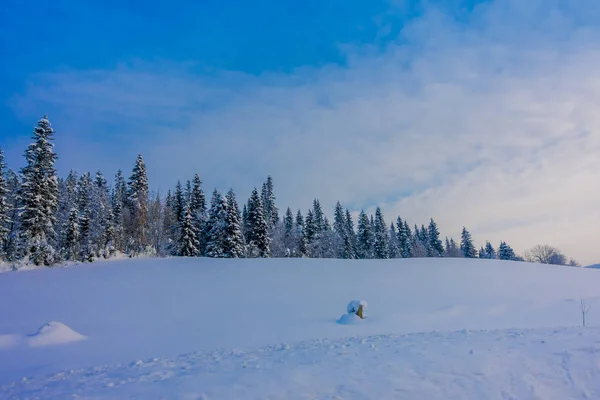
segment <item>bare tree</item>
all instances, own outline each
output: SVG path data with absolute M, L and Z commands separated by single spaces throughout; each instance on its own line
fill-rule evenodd
M 530 250 L 525 253 L 525 257 L 526 261 L 530 262 L 546 264 L 563 265 L 567 265 L 567 257 L 558 249 L 554 247 L 547 245 L 536 245 Z
M 584 300 L 582 298 L 580 301 L 580 308 L 582 315 L 582 323 L 584 328 L 586 325 L 586 317 L 591 307 L 591 304 L 590 306 L 586 306 L 586 304 Z

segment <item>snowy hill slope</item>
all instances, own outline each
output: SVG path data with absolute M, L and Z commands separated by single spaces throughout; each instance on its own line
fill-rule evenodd
M 600 269 L 600 264 L 595 264 L 591 265 L 585 267 L 587 268 L 598 269 Z
M 339 383 L 353 392 L 330 388 L 327 384 L 338 381 L 354 367 L 370 379 L 384 367 L 368 368 L 374 356 L 346 337 L 438 331 L 430 334 L 410 335 L 410 342 L 419 356 L 414 359 L 394 356 L 395 348 L 406 343 L 402 337 L 370 337 L 387 350 L 380 355 L 390 365 L 389 374 L 401 367 L 408 374 L 397 384 L 414 393 L 439 387 L 440 381 L 435 374 L 461 375 L 468 393 L 497 393 L 499 382 L 512 382 L 518 363 L 524 372 L 530 367 L 537 370 L 524 377 L 523 390 L 543 387 L 542 377 L 565 376 L 563 361 L 569 370 L 600 362 L 600 344 L 595 328 L 545 330 L 540 328 L 580 326 L 579 299 L 584 298 L 591 307 L 588 317 L 589 325 L 600 326 L 600 272 L 596 270 L 484 260 L 444 259 L 375 260 L 365 261 L 280 259 L 260 260 L 173 259 L 128 260 L 62 269 L 39 270 L 0 274 L 0 345 L 0 392 L 0 397 L 23 389 L 35 397 L 36 384 L 49 388 L 45 375 L 71 370 L 51 379 L 57 399 L 76 389 L 83 393 L 105 383 L 115 390 L 103 394 L 123 398 L 130 390 L 162 390 L 170 385 L 191 385 L 193 396 L 212 393 L 217 398 L 237 398 L 227 387 L 248 384 L 255 379 L 274 391 L 255 391 L 256 396 L 289 397 L 270 384 L 279 380 L 300 390 L 325 372 L 320 369 L 332 368 L 330 381 L 324 374 L 322 391 L 316 397 L 363 398 L 358 384 Z M 40 347 L 27 346 L 16 338 L 34 334 L 39 327 L 53 320 L 84 336 L 86 340 Z M 360 325 L 340 325 L 335 323 L 352 299 L 365 299 L 369 302 L 368 319 Z M 490 349 L 492 353 L 471 366 L 481 375 L 473 375 L 465 363 L 452 366 L 443 357 L 456 346 L 473 347 L 472 359 Z M 512 343 L 519 331 L 477 332 L 477 342 L 461 338 L 451 331 L 493 329 L 538 329 L 523 332 L 523 343 Z M 589 371 L 586 376 L 572 377 L 571 393 L 597 393 Z M 356 346 L 355 359 L 342 362 L 331 355 L 332 349 Z M 420 381 L 418 370 L 423 375 L 431 363 L 441 365 L 428 384 Z M 139 373 L 151 373 L 144 379 L 163 381 L 164 385 L 139 386 Z M 516 368 L 490 370 L 496 358 Z M 540 340 L 556 345 L 531 348 L 526 344 Z M 192 352 L 203 352 L 186 361 L 177 356 Z M 29 383 L 8 384 L 25 376 L 34 377 Z M 441 348 L 437 355 L 427 353 L 433 342 Z M 131 361 L 154 358 L 159 361 L 134 365 Z M 197 372 L 172 372 L 178 365 Z M 262 372 L 246 372 L 256 363 Z M 390 389 L 392 376 L 381 376 Z M 281 361 L 286 368 L 270 368 Z M 253 349 L 276 345 L 268 351 Z M 309 342 L 326 338 L 325 342 Z

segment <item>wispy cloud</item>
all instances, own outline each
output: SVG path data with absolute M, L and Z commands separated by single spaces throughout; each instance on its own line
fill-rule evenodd
M 33 77 L 23 93 L 15 98 L 15 108 L 30 118 L 43 109 L 52 111 L 57 128 L 67 132 L 61 143 L 78 143 L 62 155 L 63 166 L 74 162 L 79 170 L 101 167 L 109 171 L 126 166 L 137 151 L 145 153 L 153 183 L 164 189 L 197 171 L 205 178 L 208 187 L 235 188 L 244 196 L 269 173 L 275 178 L 281 205 L 306 208 L 314 196 L 331 207 L 337 199 L 352 207 L 369 209 L 381 203 L 388 218 L 399 214 L 413 222 L 426 222 L 430 216 L 437 219 L 443 231 L 456 235 L 464 223 L 479 240 L 507 240 L 520 251 L 538 242 L 552 243 L 585 262 L 597 261 L 600 256 L 593 243 L 600 234 L 600 115 L 600 74 L 594 66 L 600 63 L 600 12 L 592 1 L 498 0 L 482 4 L 457 19 L 432 6 L 424 7 L 422 16 L 405 25 L 398 37 L 383 48 L 346 47 L 347 62 L 345 66 L 302 67 L 289 74 L 270 73 L 254 76 L 228 71 L 208 71 L 192 63 L 138 61 L 125 63 L 110 70 L 49 72 Z M 77 156 L 77 149 L 94 141 L 94 156 Z M 110 144 L 103 140 L 106 130 L 112 132 Z

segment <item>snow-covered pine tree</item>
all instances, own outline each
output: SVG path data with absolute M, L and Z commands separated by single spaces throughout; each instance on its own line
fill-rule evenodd
M 497 257 L 496 251 L 493 246 L 489 241 L 486 241 L 486 244 L 484 250 L 485 258 L 490 259 L 496 259 Z
M 129 223 L 127 227 L 128 238 L 131 243 L 130 250 L 134 254 L 138 254 L 144 251 L 147 245 L 148 211 L 149 189 L 146 168 L 142 155 L 140 154 L 137 159 L 128 183 L 128 187 Z
M 5 176 L 5 172 L 6 166 L 4 159 L 4 153 L 0 147 L 0 243 L 1 249 L 4 249 L 8 238 L 9 228 L 11 221 L 9 213 L 10 212 L 8 198 L 8 188 L 7 181 Z
M 463 227 L 461 236 L 461 240 L 460 249 L 462 253 L 465 258 L 477 258 L 477 250 L 473 244 L 472 239 L 470 234 L 465 227 Z
M 53 148 L 53 136 L 54 132 L 46 114 L 34 129 L 33 140 L 25 153 L 26 165 L 22 170 L 23 181 L 20 194 L 22 205 L 20 218 L 23 237 L 25 244 L 25 254 L 35 265 L 52 265 L 55 260 L 55 250 L 52 244 L 55 239 L 54 227 L 56 220 L 56 213 L 58 206 L 58 182 L 54 165 L 57 157 Z
M 357 259 L 356 250 L 356 234 L 354 230 L 354 225 L 352 217 L 350 212 L 347 208 L 345 212 L 346 235 L 344 243 L 344 259 Z
M 65 259 L 74 261 L 78 259 L 80 254 L 79 247 L 80 238 L 79 215 L 77 208 L 73 207 L 70 212 L 65 234 Z
M 398 217 L 397 220 L 397 239 L 399 250 L 399 256 L 403 258 L 409 258 L 413 256 L 412 247 L 412 234 L 409 227 L 407 222 Z
M 162 255 L 166 246 L 167 236 L 164 227 L 164 207 L 159 194 L 157 192 L 149 203 L 148 212 L 148 243 L 152 246 L 154 255 Z
M 453 238 L 451 238 L 450 241 L 451 257 L 460 258 L 458 257 L 463 257 L 463 255 L 459 247 Z
M 92 238 L 96 251 L 96 256 L 101 257 L 108 258 L 109 254 L 109 243 L 112 239 L 112 213 L 108 183 L 106 179 L 101 171 L 97 171 L 92 188 L 91 204 L 92 210 L 92 226 L 91 224 Z
M 399 254 L 399 250 L 397 238 L 397 231 L 393 222 L 390 225 L 388 241 L 389 245 L 389 249 L 388 253 L 390 259 L 398 258 Z
M 183 192 L 182 186 L 180 181 L 178 181 L 175 188 L 174 197 L 175 198 L 174 205 L 174 209 L 178 224 L 180 227 L 183 222 L 185 216 L 185 212 L 186 206 L 185 196 Z
M 195 174 L 192 184 L 192 190 L 190 200 L 191 209 L 194 220 L 194 225 L 200 244 L 199 251 L 201 256 L 205 253 L 206 245 L 206 239 L 205 234 L 207 231 L 206 226 L 208 219 L 205 195 L 201 187 L 202 183 L 198 174 Z
M 375 224 L 374 237 L 374 257 L 378 259 L 385 259 L 389 258 L 389 246 L 388 239 L 389 237 L 388 228 L 384 220 L 384 216 L 379 206 L 376 209 L 374 226 Z
M 79 255 L 81 261 L 87 261 L 91 262 L 94 261 L 94 255 L 95 253 L 91 236 L 91 223 L 92 225 L 90 206 L 86 204 L 86 208 L 79 214 L 81 214 L 79 227 L 80 229 L 79 238 L 80 242 L 79 246 L 80 252 L 80 257 Z
M 247 243 L 248 245 L 248 239 L 247 235 L 248 229 L 248 209 L 246 204 L 244 204 L 242 212 L 242 229 L 244 236 L 246 245 Z
M 224 248 L 224 257 L 229 258 L 240 258 L 244 256 L 244 239 L 241 227 L 242 223 L 241 219 L 241 215 L 234 191 L 231 188 L 226 195 L 227 216 L 226 217 L 226 234 Z
M 272 177 L 269 175 L 267 178 L 266 182 L 263 183 L 261 196 L 265 214 L 265 219 L 270 230 L 280 221 L 278 208 L 276 206 L 275 202 L 274 187 Z
M 20 197 L 21 189 L 20 190 L 21 182 L 17 173 L 10 169 L 6 170 L 7 197 L 10 223 L 9 222 L 8 229 L 7 238 L 2 249 L 8 261 L 15 261 L 23 257 L 24 253 L 24 244 L 20 239 L 23 237 L 19 234 L 21 230 L 21 223 L 19 217 L 21 206 L 21 201 Z
M 194 229 L 193 222 L 193 217 L 189 206 L 185 208 L 182 224 L 180 231 L 179 246 L 179 255 L 186 257 L 193 257 L 198 255 L 198 248 L 199 242 Z
M 265 215 L 261 198 L 256 188 L 254 188 L 249 199 L 247 208 L 248 216 L 248 227 L 247 238 L 250 249 L 249 253 L 250 257 L 270 257 L 270 240 L 269 236 L 268 225 L 265 219 Z
M 336 254 L 338 258 L 347 259 L 349 255 L 347 246 L 348 242 L 348 236 L 346 220 L 344 210 L 339 200 L 336 204 L 334 211 L 334 218 L 333 231 L 337 237 L 336 241 L 340 243 L 337 249 Z
M 69 227 L 71 210 L 78 207 L 77 206 L 78 193 L 77 195 L 78 176 L 75 171 L 71 170 L 65 180 L 59 179 L 59 202 L 57 214 L 56 233 L 60 253 L 66 256 L 68 252 L 66 241 L 66 233 Z
M 228 204 L 226 200 L 215 188 L 211 200 L 211 208 L 209 211 L 209 216 L 208 225 L 210 228 L 207 235 L 206 256 L 214 258 L 221 258 L 225 257 L 226 247 L 225 243 L 227 236 Z
M 313 218 L 315 233 L 315 241 L 318 237 L 318 234 L 328 229 L 328 223 L 326 222 L 326 218 L 324 214 L 319 200 L 315 198 L 313 201 L 313 208 L 312 210 L 313 214 Z
M 358 220 L 357 244 L 356 247 L 357 254 L 357 258 L 362 259 L 369 259 L 373 258 L 374 254 L 374 239 L 369 218 L 363 210 L 361 210 Z
M 179 240 L 177 222 L 174 210 L 174 198 L 171 191 L 168 189 L 163 208 L 163 229 L 165 240 L 160 253 L 167 255 L 178 255 L 178 246 Z
M 310 253 L 310 249 L 314 243 L 318 240 L 317 226 L 315 222 L 313 209 L 309 209 L 305 218 L 304 227 L 304 237 L 306 242 L 307 248 L 307 256 L 311 257 L 314 256 Z
M 480 246 L 480 248 L 478 252 L 478 257 L 482 259 L 486 259 L 487 257 L 485 253 L 485 250 L 483 246 Z
M 442 257 L 444 254 L 444 249 L 442 241 L 440 239 L 440 234 L 437 225 L 433 219 L 431 218 L 428 230 L 428 235 L 429 247 L 432 257 Z
M 122 171 L 119 169 L 115 176 L 114 188 L 111 196 L 112 210 L 112 217 L 113 219 L 112 224 L 114 228 L 114 247 L 119 251 L 124 252 L 126 248 L 124 226 L 124 208 L 126 204 L 127 189 L 125 180 Z
M 423 241 L 423 237 L 427 238 L 427 233 L 423 225 L 423 230 L 419 229 L 416 223 L 414 227 L 414 232 L 413 232 L 411 245 L 413 250 L 413 256 L 421 258 L 422 257 L 427 257 L 428 253 L 426 243 L 427 245 L 427 240 Z
M 516 255 L 514 251 L 506 242 L 502 241 L 500 244 L 498 252 L 498 258 L 501 260 L 515 260 L 517 259 Z
M 284 226 L 283 245 L 285 249 L 285 257 L 295 257 L 297 249 L 296 242 L 297 241 L 296 232 L 294 228 L 294 217 L 290 207 L 289 206 L 286 210 L 284 218 Z
M 302 214 L 301 210 L 298 210 L 296 216 L 295 225 L 297 236 L 298 257 L 304 257 L 308 255 L 308 245 L 306 237 L 305 220 Z

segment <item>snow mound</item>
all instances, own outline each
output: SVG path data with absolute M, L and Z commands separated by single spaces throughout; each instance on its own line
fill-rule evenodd
M 347 309 L 347 313 L 349 314 L 353 314 L 357 312 L 360 305 L 362 305 L 365 310 L 368 306 L 367 302 L 364 300 L 353 300 L 348 304 Z
M 354 325 L 361 324 L 365 322 L 365 320 L 360 318 L 359 316 L 353 313 L 349 314 L 344 314 L 338 319 L 337 323 L 343 325 Z
M 30 347 L 38 347 L 65 344 L 85 340 L 87 339 L 87 337 L 73 330 L 63 323 L 52 321 L 42 326 L 37 333 L 28 337 L 28 343 Z

